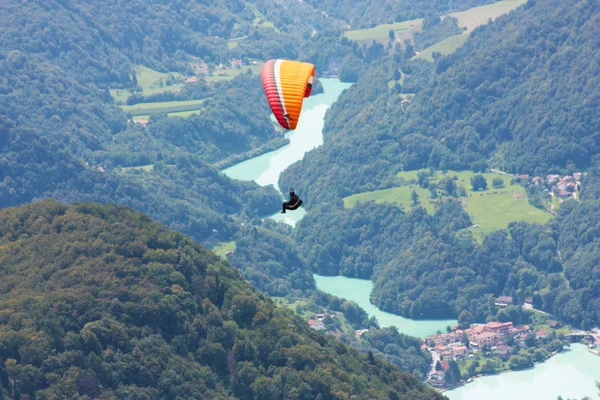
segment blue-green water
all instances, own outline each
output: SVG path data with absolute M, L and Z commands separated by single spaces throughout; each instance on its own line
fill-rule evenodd
M 600 357 L 589 352 L 584 345 L 576 344 L 569 349 L 530 369 L 477 378 L 472 383 L 444 393 L 451 400 L 555 400 L 559 395 L 566 399 L 574 399 L 579 400 L 588 395 L 593 399 L 600 398 L 595 387 L 595 381 L 600 379 Z
M 425 337 L 440 331 L 445 332 L 448 325 L 453 326 L 458 322 L 455 320 L 412 320 L 397 315 L 382 311 L 370 302 L 370 294 L 373 288 L 373 283 L 369 280 L 350 278 L 339 276 L 330 277 L 315 275 L 314 276 L 318 289 L 335 296 L 354 301 L 361 307 L 371 316 L 375 316 L 381 327 L 395 326 L 399 332 L 413 336 L 420 337 Z
M 294 163 L 302 159 L 305 153 L 323 144 L 323 138 L 322 133 L 326 111 L 337 99 L 342 92 L 352 84 L 343 83 L 336 79 L 320 79 L 325 92 L 305 99 L 300 119 L 296 130 L 286 133 L 286 137 L 290 139 L 289 144 L 277 150 L 270 152 L 235 165 L 222 171 L 226 175 L 232 178 L 242 180 L 253 180 L 262 186 L 274 185 L 276 189 L 280 173 Z M 286 222 L 292 226 L 305 215 L 305 210 L 301 208 L 295 211 L 284 214 L 277 213 L 270 217 L 278 221 Z

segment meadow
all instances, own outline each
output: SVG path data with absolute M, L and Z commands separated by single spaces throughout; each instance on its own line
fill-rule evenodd
M 389 31 L 393 30 L 397 36 L 409 31 L 412 32 L 420 30 L 422 26 L 423 20 L 421 19 L 417 19 L 389 24 L 382 24 L 368 29 L 350 30 L 345 32 L 344 35 L 349 39 L 356 41 L 389 40 Z
M 166 113 L 172 116 L 176 116 L 175 113 L 196 113 L 200 110 L 205 99 L 200 100 L 176 101 L 168 102 L 140 103 L 130 106 L 120 106 L 124 111 L 129 113 L 133 116 L 147 116 L 153 113 Z M 180 114 L 177 116 L 186 116 L 189 114 Z
M 170 77 L 176 80 L 182 80 L 183 76 L 178 73 L 162 73 L 143 66 L 135 66 L 134 68 L 138 85 L 140 86 L 145 96 L 166 92 L 175 92 L 183 87 L 183 83 L 178 83 L 166 86 L 165 81 Z M 110 93 L 117 103 L 125 104 L 126 100 L 131 94 L 128 89 L 111 89 Z M 163 85 L 160 84 L 162 78 Z
M 450 54 L 463 45 L 474 28 L 488 23 L 490 19 L 493 20 L 502 15 L 505 14 L 526 3 L 526 0 L 503 0 L 495 3 L 476 7 L 463 11 L 449 14 L 448 16 L 457 18 L 459 27 L 466 30 L 461 34 L 449 37 L 425 49 L 417 55 L 412 58 L 417 59 L 423 59 L 429 61 L 433 61 L 432 52 L 438 52 L 444 55 Z
M 217 246 L 216 246 L 212 249 L 211 250 L 218 256 L 226 260 L 226 253 L 229 251 L 235 251 L 236 247 L 236 243 L 235 241 L 231 241 L 229 242 L 225 242 L 221 243 Z
M 438 171 L 429 179 L 429 183 L 437 183 L 442 179 L 448 177 L 454 179 L 457 187 L 463 187 L 467 193 L 466 197 L 460 197 L 461 202 L 470 216 L 474 225 L 469 229 L 476 240 L 481 241 L 484 235 L 495 230 L 506 228 L 511 221 L 522 221 L 542 224 L 548 221 L 553 215 L 529 204 L 525 190 L 521 185 L 511 184 L 512 176 L 498 173 L 483 173 L 488 185 L 488 189 L 484 191 L 473 191 L 469 180 L 475 174 L 471 171 L 449 171 L 444 174 Z M 399 187 L 356 194 L 344 198 L 344 207 L 351 208 L 358 202 L 374 201 L 378 203 L 395 203 L 407 210 L 415 208 L 411 196 L 413 189 L 419 197 L 419 204 L 430 213 L 434 212 L 436 200 L 432 199 L 429 189 L 422 189 L 416 182 L 418 171 L 401 171 L 397 177 L 404 179 L 405 184 Z M 501 188 L 492 188 L 493 178 L 501 178 L 505 186 Z

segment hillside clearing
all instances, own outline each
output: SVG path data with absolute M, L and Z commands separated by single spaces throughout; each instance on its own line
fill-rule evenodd
M 444 55 L 450 54 L 463 45 L 468 38 L 471 32 L 477 27 L 486 24 L 490 21 L 513 10 L 526 3 L 526 0 L 504 0 L 495 3 L 476 7 L 460 12 L 455 12 L 447 15 L 452 17 L 457 18 L 459 27 L 466 29 L 463 33 L 445 39 L 425 49 L 412 58 L 415 59 L 423 59 L 429 61 L 433 61 L 432 52 L 439 52 Z
M 544 224 L 553 216 L 549 213 L 530 205 L 524 187 L 515 184 L 511 185 L 511 176 L 497 173 L 483 173 L 488 185 L 488 189 L 484 191 L 473 191 L 470 182 L 471 177 L 476 174 L 471 171 L 449 171 L 444 174 L 437 172 L 429 179 L 429 183 L 438 183 L 445 178 L 452 178 L 457 186 L 465 189 L 467 196 L 459 198 L 476 227 L 470 228 L 475 239 L 481 241 L 484 235 L 495 230 L 506 228 L 511 221 L 520 221 Z M 436 199 L 431 199 L 430 189 L 424 189 L 416 184 L 417 175 L 418 171 L 403 171 L 397 174 L 406 181 L 405 185 L 393 188 L 355 194 L 344 198 L 344 207 L 351 208 L 358 202 L 374 201 L 378 203 L 396 203 L 408 210 L 414 207 L 411 196 L 413 189 L 419 197 L 420 206 L 424 207 L 431 214 L 434 210 Z M 505 186 L 501 188 L 493 188 L 492 183 L 495 178 L 501 178 Z M 440 188 L 437 193 L 442 193 Z
M 169 102 L 141 103 L 130 106 L 120 106 L 124 111 L 129 113 L 133 116 L 144 116 L 157 113 L 191 112 L 201 110 L 203 102 L 207 99 L 202 99 L 200 100 L 177 101 Z
M 229 242 L 225 242 L 221 243 L 217 246 L 215 246 L 212 250 L 216 255 L 224 259 L 226 259 L 226 253 L 230 251 L 235 251 L 236 247 L 236 243 L 235 241 L 231 241 Z
M 175 83 L 171 85 L 167 85 L 167 80 L 182 80 L 183 76 L 179 73 L 162 73 L 143 66 L 134 66 L 138 86 L 142 89 L 142 95 L 147 96 L 159 93 L 170 92 L 175 92 L 183 87 L 183 83 Z M 131 94 L 130 89 L 111 89 L 110 93 L 116 102 L 124 104 L 127 99 Z
M 390 24 L 386 24 L 378 25 L 372 28 L 346 31 L 344 34 L 348 39 L 359 41 L 383 39 L 387 40 L 389 37 L 389 31 L 392 30 L 398 35 L 408 31 L 417 31 L 421 29 L 423 21 L 422 19 L 416 19 Z

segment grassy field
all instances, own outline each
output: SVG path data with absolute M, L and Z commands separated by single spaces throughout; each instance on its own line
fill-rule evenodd
M 486 24 L 490 19 L 494 19 L 502 15 L 507 13 L 521 5 L 526 3 L 526 0 L 504 0 L 495 3 L 476 7 L 463 11 L 449 14 L 449 16 L 457 18 L 459 27 L 467 29 L 461 34 L 449 37 L 424 50 L 414 57 L 414 59 L 422 59 L 433 62 L 432 53 L 436 51 L 444 55 L 451 53 L 464 44 L 473 29 L 479 26 Z
M 434 61 L 432 54 L 437 51 L 443 55 L 451 54 L 457 49 L 464 44 L 464 43 L 468 38 L 471 32 L 465 32 L 458 35 L 451 36 L 439 42 L 434 45 L 427 48 L 422 51 L 417 55 L 412 58 L 415 59 L 423 59 L 432 62 Z
M 197 110 L 185 111 L 177 112 L 173 112 L 166 114 L 170 117 L 188 117 L 195 114 L 197 115 L 200 113 L 201 109 L 195 109 Z M 137 121 L 138 120 L 148 120 L 150 116 L 149 114 L 145 115 L 138 115 L 132 116 L 133 119 Z
M 465 27 L 469 32 L 481 25 L 488 23 L 489 19 L 494 19 L 502 15 L 507 13 L 521 5 L 525 4 L 527 0 L 504 0 L 495 3 L 476 7 L 463 11 L 449 14 L 449 15 L 458 19 L 458 25 L 461 27 Z
M 147 165 L 131 167 L 121 167 L 121 172 L 127 173 L 128 172 L 136 170 L 141 170 L 147 172 L 149 172 L 153 170 L 154 166 L 154 164 L 149 164 Z
M 235 251 L 236 247 L 236 245 L 235 241 L 232 241 L 228 242 L 224 242 L 213 248 L 212 251 L 218 256 L 224 259 L 226 259 L 226 253 L 231 250 L 231 251 Z
M 271 28 L 278 32 L 279 32 L 271 21 L 268 20 L 262 12 L 260 12 L 260 11 L 256 5 L 248 3 L 246 3 L 246 7 L 250 9 L 254 15 L 255 19 L 253 21 L 253 25 L 255 26 L 262 27 Z
M 247 73 L 248 70 L 251 70 L 253 74 L 260 74 L 262 69 L 263 63 L 258 63 L 260 64 L 249 66 L 243 66 L 240 68 L 225 68 L 215 71 L 212 76 L 208 76 L 204 78 L 207 82 L 215 82 L 229 80 L 243 73 Z
M 146 116 L 155 113 L 164 112 L 164 113 L 187 112 L 197 112 L 202 108 L 202 104 L 206 100 L 201 100 L 177 101 L 169 102 L 141 103 L 131 106 L 120 106 L 124 111 L 131 113 L 132 116 Z
M 393 30 L 398 34 L 411 30 L 420 30 L 422 23 L 422 19 L 416 19 L 414 20 L 405 21 L 392 24 L 384 24 L 368 29 L 350 30 L 345 32 L 344 35 L 349 39 L 357 41 L 384 39 L 388 39 L 389 31 Z
M 484 173 L 489 188 L 485 191 L 472 191 L 470 180 L 474 173 L 470 171 L 449 171 L 445 174 L 438 172 L 430 179 L 430 183 L 437 183 L 445 177 L 455 178 L 456 187 L 462 186 L 467 191 L 467 197 L 460 198 L 466 211 L 470 214 L 473 224 L 478 226 L 469 228 L 476 240 L 481 241 L 484 235 L 495 230 L 506 228 L 511 221 L 521 221 L 544 224 L 553 216 L 549 213 L 529 205 L 524 187 L 517 185 L 511 185 L 511 176 L 497 173 Z M 344 198 L 345 207 L 351 208 L 358 202 L 374 201 L 378 203 L 396 203 L 408 210 L 413 207 L 411 196 L 413 189 L 419 196 L 420 204 L 430 213 L 434 211 L 435 200 L 431 200 L 429 190 L 421 188 L 416 184 L 417 171 L 402 171 L 397 176 L 406 180 L 406 185 L 393 188 L 357 194 Z M 504 188 L 492 188 L 492 182 L 495 177 L 503 180 Z
M 163 85 L 161 88 L 160 83 L 161 78 L 165 82 L 169 76 L 170 76 L 176 79 L 183 79 L 182 75 L 178 73 L 170 73 L 168 74 L 159 72 L 143 66 L 135 66 L 134 69 L 136 72 L 136 77 L 138 84 L 143 90 L 143 95 L 147 96 L 158 93 L 169 92 L 167 91 L 174 92 L 182 88 L 184 84 L 174 84 L 169 86 Z M 126 99 L 132 94 L 126 89 L 111 89 L 110 92 L 115 101 L 125 103 Z
M 425 208 L 429 213 L 433 213 L 435 209 L 433 204 L 429 198 L 429 190 L 421 188 L 421 187 L 415 184 L 410 184 L 410 185 L 387 189 L 356 194 L 344 198 L 344 206 L 351 209 L 356 203 L 361 202 L 375 201 L 377 203 L 395 203 L 399 204 L 406 209 L 410 209 L 414 206 L 411 197 L 413 189 L 418 194 L 420 203 L 419 205 Z

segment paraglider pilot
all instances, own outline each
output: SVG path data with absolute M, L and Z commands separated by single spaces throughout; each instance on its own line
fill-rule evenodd
M 284 214 L 286 213 L 286 209 L 289 210 L 295 210 L 301 206 L 302 205 L 302 201 L 295 193 L 293 188 L 291 188 L 290 191 L 290 198 L 289 202 L 283 202 L 282 206 L 282 210 L 281 213 Z

